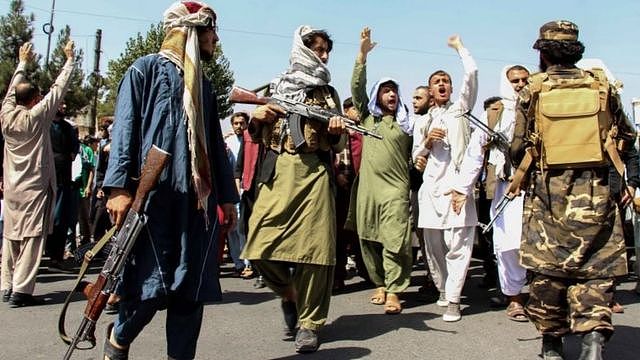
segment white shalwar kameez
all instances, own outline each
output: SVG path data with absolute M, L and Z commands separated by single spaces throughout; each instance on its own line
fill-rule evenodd
M 463 64 L 465 73 L 459 99 L 455 102 L 433 107 L 428 112 L 425 126 L 421 129 L 415 129 L 413 157 L 427 156 L 427 163 L 423 176 L 424 181 L 418 193 L 419 212 L 418 227 L 423 228 L 427 254 L 434 266 L 432 275 L 439 290 L 445 292 L 446 298 L 449 302 L 459 303 L 461 293 L 471 256 L 477 218 L 473 189 L 474 182 L 481 168 L 484 141 L 480 131 L 475 131 L 468 142 L 468 147 L 464 150 L 465 142 L 460 140 L 467 131 L 460 120 L 459 116 L 473 109 L 477 95 L 477 67 L 467 49 L 460 49 L 459 54 Z M 467 200 L 459 215 L 454 213 L 451 204 L 451 197 L 448 192 L 453 189 L 467 195 Z M 429 131 L 435 128 L 445 128 L 447 137 L 441 141 L 434 141 L 429 151 L 424 145 L 424 141 Z M 462 161 L 456 164 L 456 154 L 463 153 Z

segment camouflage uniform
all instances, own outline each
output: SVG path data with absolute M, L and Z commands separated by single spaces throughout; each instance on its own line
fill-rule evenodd
M 609 166 L 574 169 L 532 169 L 525 203 L 523 221 L 523 234 L 520 252 L 522 265 L 536 275 L 530 286 L 531 297 L 526 309 L 531 320 L 542 334 L 561 335 L 569 332 L 584 333 L 596 330 L 611 334 L 613 329 L 609 304 L 612 299 L 613 278 L 627 274 L 626 258 L 621 218 L 609 188 Z M 519 162 L 522 157 L 524 148 L 533 143 L 535 104 L 537 96 L 528 85 L 521 93 L 521 105 L 517 114 L 515 134 L 512 146 L 512 158 Z M 607 95 L 614 125 L 618 127 L 618 140 L 623 140 L 630 146 L 635 135 L 623 112 L 619 97 L 613 91 Z M 541 39 L 557 40 L 554 36 L 558 35 L 560 40 L 571 38 L 572 34 L 577 38 L 577 28 L 568 27 L 566 22 L 558 22 L 555 28 L 546 24 L 541 30 Z M 551 80 L 576 79 L 589 74 L 577 68 L 556 65 L 548 67 L 546 73 Z

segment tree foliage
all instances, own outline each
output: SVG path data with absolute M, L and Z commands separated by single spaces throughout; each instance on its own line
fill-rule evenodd
M 67 113 L 71 115 L 75 115 L 86 106 L 89 104 L 91 91 L 90 86 L 84 82 L 85 76 L 81 67 L 83 56 L 83 50 L 76 47 L 74 60 L 77 65 L 71 76 L 68 90 L 64 98 L 64 102 L 67 107 Z M 64 47 L 69 40 L 71 29 L 67 24 L 59 33 L 56 45 L 50 57 L 48 66 L 46 64 L 42 67 L 38 83 L 41 89 L 49 89 L 61 71 L 66 61 L 66 56 L 64 52 Z
M 103 101 L 100 105 L 98 111 L 99 115 L 112 115 L 114 110 L 116 97 L 119 84 L 125 73 L 134 61 L 139 57 L 158 52 L 162 44 L 164 37 L 164 32 L 161 25 L 163 24 L 159 23 L 151 26 L 149 30 L 144 36 L 139 33 L 127 41 L 125 50 L 118 59 L 109 61 L 108 66 L 107 75 L 104 82 L 103 97 Z M 230 69 L 230 65 L 228 60 L 224 55 L 219 44 L 212 60 L 203 63 L 203 73 L 211 80 L 217 95 L 218 114 L 221 120 L 232 113 L 232 106 L 229 102 L 229 93 L 234 82 L 233 73 Z
M 24 5 L 22 0 L 13 0 L 10 4 L 10 9 L 8 14 L 4 16 L 0 16 L 0 96 L 3 98 L 16 66 L 18 62 L 18 53 L 20 46 L 26 42 L 31 41 L 34 32 L 33 25 L 35 18 L 32 13 L 28 15 L 24 14 Z M 37 67 L 37 62 L 33 62 L 26 71 L 31 75 Z

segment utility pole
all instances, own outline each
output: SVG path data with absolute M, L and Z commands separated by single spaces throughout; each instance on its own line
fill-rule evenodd
M 54 30 L 53 22 L 55 6 L 55 0 L 52 0 L 52 4 L 49 23 L 45 23 L 42 28 L 44 33 L 48 35 L 48 40 L 47 47 L 45 64 L 45 68 L 49 68 L 49 57 L 51 42 L 51 36 Z
M 94 69 L 92 74 L 93 92 L 93 97 L 89 113 L 89 117 L 88 122 L 94 126 L 92 133 L 95 133 L 99 128 L 97 113 L 98 92 L 101 85 L 102 81 L 100 74 L 100 70 L 101 44 L 102 30 L 97 28 L 96 33 L 95 51 L 94 58 Z

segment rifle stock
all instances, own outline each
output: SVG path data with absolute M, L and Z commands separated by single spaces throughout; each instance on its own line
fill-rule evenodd
M 229 99 L 230 103 L 250 104 L 257 105 L 263 105 L 268 104 L 269 98 L 259 96 L 254 92 L 245 88 L 239 87 L 234 86 L 231 91 Z

